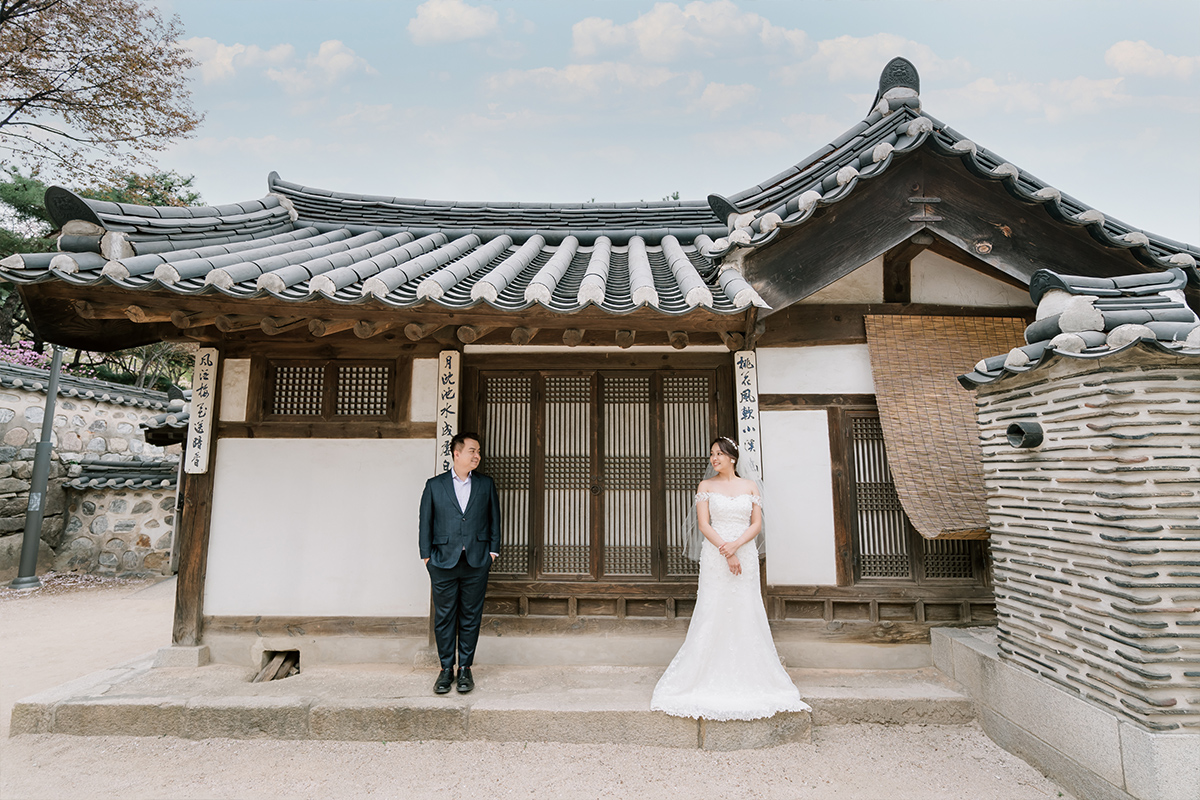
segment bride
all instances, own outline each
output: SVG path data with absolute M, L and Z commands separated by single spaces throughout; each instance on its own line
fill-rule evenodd
M 697 547 L 689 547 L 689 556 L 700 561 L 698 596 L 685 641 L 654 689 L 650 708 L 676 716 L 722 720 L 748 720 L 772 716 L 776 712 L 809 710 L 780 663 L 760 595 L 759 554 L 755 542 L 762 528 L 761 495 L 758 482 L 735 474 L 739 450 L 731 440 L 721 436 L 710 447 L 710 464 L 715 475 L 700 482 L 696 497 Z

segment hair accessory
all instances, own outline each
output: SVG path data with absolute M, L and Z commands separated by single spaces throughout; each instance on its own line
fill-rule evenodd
M 729 437 L 721 436 L 719 438 L 727 442 L 731 445 L 736 449 L 738 448 L 737 444 L 731 439 Z

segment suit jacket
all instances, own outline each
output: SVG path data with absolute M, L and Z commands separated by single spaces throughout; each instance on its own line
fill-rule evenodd
M 452 480 L 452 471 L 449 470 L 426 481 L 420 503 L 419 518 L 419 542 L 421 558 L 429 558 L 432 566 L 449 569 L 455 565 L 464 549 L 467 561 L 472 567 L 479 568 L 491 562 L 490 553 L 500 553 L 501 535 L 501 521 L 497 489 L 493 479 L 477 472 L 472 473 L 471 493 L 465 512 L 460 508 Z

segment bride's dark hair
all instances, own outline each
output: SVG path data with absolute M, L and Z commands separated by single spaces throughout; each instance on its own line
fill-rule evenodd
M 733 441 L 725 437 L 719 437 L 710 444 L 710 452 L 712 445 L 718 446 L 723 453 L 736 462 L 739 456 L 738 448 Z

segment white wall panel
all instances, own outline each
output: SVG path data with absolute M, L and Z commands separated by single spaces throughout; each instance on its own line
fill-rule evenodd
M 874 394 L 875 390 L 871 370 L 867 344 L 779 348 L 761 348 L 757 349 L 759 394 L 833 394 L 837 393 Z
M 203 614 L 208 615 L 272 615 L 427 616 L 429 608 L 429 580 L 417 543 L 419 498 L 435 457 L 433 440 L 222 439 L 217 449 L 212 518 Z
M 938 254 L 926 251 L 914 258 L 911 267 L 911 302 L 918 303 L 990 307 L 1033 307 L 1028 290 L 1016 288 Z
M 243 422 L 247 419 L 247 409 L 251 359 L 226 359 L 221 368 L 221 382 L 219 416 L 220 421 Z
M 797 411 L 765 411 L 761 413 L 762 440 L 764 444 L 764 518 L 767 522 L 768 545 L 767 562 L 767 583 L 774 585 L 836 585 L 836 572 L 831 464 L 827 413 L 823 410 Z M 758 350 L 760 363 L 765 350 Z
M 438 359 L 414 359 L 412 363 L 411 377 L 412 383 L 410 405 L 410 420 L 416 422 L 436 421 L 437 384 L 438 376 Z

